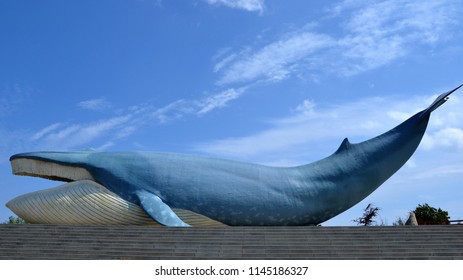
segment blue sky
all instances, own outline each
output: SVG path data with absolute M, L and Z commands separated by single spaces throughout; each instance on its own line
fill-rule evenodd
M 57 182 L 11 175 L 8 157 L 19 152 L 46 150 L 77 150 L 90 148 L 105 151 L 147 150 L 204 155 L 278 166 L 290 166 L 314 161 L 332 154 L 346 136 L 354 143 L 366 140 L 388 130 L 431 103 L 437 95 L 462 83 L 463 47 L 462 20 L 463 2 L 452 0 L 305 1 L 247 0 L 145 1 L 141 0 L 95 1 L 19 1 L 0 1 L 0 219 L 5 220 L 12 214 L 4 205 L 10 199 L 28 192 L 58 186 Z M 452 95 L 449 101 L 433 113 L 427 133 L 414 156 L 401 170 L 361 203 L 323 225 L 356 225 L 352 220 L 360 216 L 368 202 L 379 206 L 382 221 L 390 224 L 423 202 L 447 210 L 452 219 L 463 219 L 463 94 L 461 90 Z

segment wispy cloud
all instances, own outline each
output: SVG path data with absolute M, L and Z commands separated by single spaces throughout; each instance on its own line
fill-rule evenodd
M 452 127 L 443 128 L 438 130 L 431 133 L 424 139 L 423 144 L 423 148 L 428 149 L 432 149 L 438 147 L 456 149 L 454 148 L 463 149 L 463 129 L 459 128 Z
M 238 98 L 243 94 L 245 90 L 244 88 L 238 89 L 231 88 L 219 93 L 205 98 L 197 103 L 198 107 L 197 114 L 199 115 L 203 115 L 215 109 L 224 107 L 231 101 Z
M 336 7 L 336 12 L 348 17 L 346 21 L 342 23 L 344 34 L 339 40 L 338 48 L 340 54 L 338 66 L 341 69 L 337 72 L 343 75 L 352 75 L 382 66 L 409 53 L 421 45 L 434 45 L 441 40 L 445 41 L 449 35 L 448 29 L 455 27 L 458 14 L 459 6 L 455 1 L 441 0 L 433 1 L 388 0 L 384 1 L 344 1 Z
M 54 123 L 50 125 L 33 134 L 31 138 L 31 140 L 36 141 L 42 139 L 44 136 L 49 134 L 63 126 L 63 124 L 61 123 Z
M 160 123 L 165 123 L 182 118 L 185 114 L 191 112 L 192 110 L 189 104 L 190 103 L 183 99 L 179 99 L 171 103 L 160 108 L 155 109 L 150 115 L 153 119 L 155 119 Z
M 205 0 L 208 4 L 215 5 L 222 5 L 230 8 L 239 9 L 251 12 L 257 12 L 262 13 L 264 10 L 265 5 L 264 4 L 265 0 Z
M 40 140 L 40 145 L 47 148 L 66 149 L 84 146 L 101 137 L 108 138 L 116 138 L 120 130 L 124 128 L 126 124 L 133 118 L 129 115 L 125 116 L 120 116 L 85 124 L 71 124 L 73 125 L 56 124 L 46 127 L 35 134 L 33 140 Z
M 278 81 L 301 74 L 311 72 L 317 74 L 333 73 L 339 76 L 349 76 L 354 75 L 383 66 L 412 52 L 416 49 L 423 46 L 433 46 L 447 40 L 458 25 L 458 18 L 462 7 L 456 1 L 444 0 L 415 1 L 411 0 L 357 1 L 347 0 L 327 10 L 328 17 L 324 20 L 336 20 L 334 24 L 341 22 L 338 33 L 328 33 L 317 31 L 317 24 L 312 24 L 309 32 L 306 26 L 283 35 L 275 41 L 257 48 L 248 47 L 235 52 L 228 51 L 226 56 L 215 64 L 214 69 L 220 76 L 217 83 L 221 85 L 234 83 L 251 82 L 260 79 Z
M 458 1 L 444 0 L 429 0 L 425 1 L 399 0 L 366 1 L 350 0 L 344 0 L 334 6 L 332 11 L 335 11 L 335 16 L 341 16 L 345 14 L 349 16 L 346 22 L 341 23 L 346 30 L 353 33 L 379 36 L 386 37 L 397 33 L 411 37 L 418 40 L 430 43 L 435 43 L 440 39 L 450 35 L 444 31 L 451 25 L 458 25 L 458 13 L 461 9 L 461 5 Z
M 95 111 L 99 111 L 104 110 L 110 108 L 110 103 L 104 98 L 95 98 L 97 99 L 92 99 L 79 102 L 78 105 L 80 107 L 84 109 Z
M 96 120 L 92 122 L 84 123 L 58 122 L 50 124 L 26 137 L 31 140 L 36 148 L 65 150 L 68 149 L 77 149 L 93 147 L 98 147 L 95 149 L 106 149 L 117 144 L 117 141 L 128 137 L 142 128 L 154 123 L 165 124 L 190 116 L 203 116 L 212 111 L 226 106 L 230 102 L 238 97 L 245 92 L 246 88 L 235 89 L 231 88 L 196 100 L 179 99 L 161 107 L 156 107 L 152 104 L 145 104 L 117 110 L 107 113 L 114 113 L 113 117 Z M 85 103 L 84 107 L 91 110 L 105 100 L 93 99 Z
M 89 148 L 101 149 L 106 149 L 115 145 L 120 140 L 128 137 L 144 126 L 153 119 L 151 115 L 154 110 L 152 106 L 147 104 L 138 106 L 131 106 L 127 108 L 112 111 L 108 110 L 107 114 L 113 114 L 113 117 L 103 118 L 88 122 L 79 122 L 63 121 L 50 124 L 35 132 L 31 132 L 27 139 L 30 139 L 29 146 L 35 149 L 44 149 L 63 150 Z
M 226 107 L 229 102 L 240 97 L 247 89 L 244 87 L 238 89 L 232 88 L 226 89 L 217 93 L 208 95 L 206 97 L 194 100 L 181 99 L 173 102 L 163 107 L 156 109 L 151 113 L 151 117 L 157 120 L 161 123 L 168 123 L 168 122 L 184 118 L 186 116 L 191 115 L 202 116 L 216 109 Z
M 322 50 L 331 46 L 336 42 L 333 39 L 326 35 L 309 32 L 302 33 L 293 35 L 288 38 L 276 41 L 252 53 L 232 54 L 216 64 L 215 68 L 217 71 L 222 69 L 222 77 L 219 79 L 218 84 L 226 84 L 240 82 L 246 82 L 258 79 L 263 79 L 277 81 L 284 79 L 293 72 L 300 62 L 300 60 L 307 57 L 317 51 Z M 230 65 L 224 69 L 225 64 Z M 232 62 L 232 58 L 237 58 Z

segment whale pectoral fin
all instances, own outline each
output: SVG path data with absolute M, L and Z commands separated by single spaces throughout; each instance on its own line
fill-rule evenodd
M 157 222 L 163 225 L 168 226 L 190 226 L 182 221 L 169 206 L 162 201 L 159 197 L 152 193 L 143 190 L 135 192 L 140 202 L 140 206 L 144 209 L 147 214 Z

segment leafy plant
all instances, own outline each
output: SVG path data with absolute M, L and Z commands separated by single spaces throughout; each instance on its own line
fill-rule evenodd
M 448 212 L 443 210 L 440 208 L 437 209 L 428 205 L 427 203 L 423 204 L 423 205 L 419 204 L 414 211 L 419 225 L 445 224 L 449 224 L 449 221 L 450 217 L 448 216 Z
M 23 219 L 19 217 L 10 216 L 8 220 L 9 221 L 4 222 L 4 224 L 28 224 L 28 222 Z

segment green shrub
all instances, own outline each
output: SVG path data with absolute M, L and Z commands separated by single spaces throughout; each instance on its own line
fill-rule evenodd
M 447 211 L 444 211 L 440 208 L 437 209 L 428 205 L 427 203 L 426 203 L 422 205 L 420 204 L 418 205 L 415 210 L 415 214 L 417 221 L 419 225 L 438 225 L 449 224 L 449 220 L 450 218 Z
M 10 216 L 8 220 L 9 221 L 4 222 L 4 224 L 28 224 L 28 222 L 23 219 L 19 217 Z

